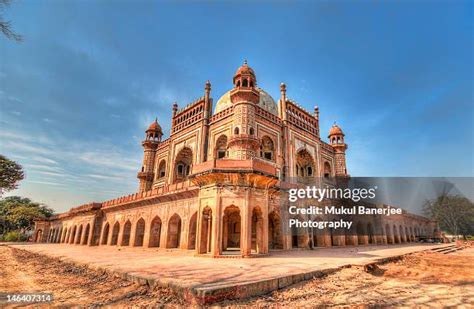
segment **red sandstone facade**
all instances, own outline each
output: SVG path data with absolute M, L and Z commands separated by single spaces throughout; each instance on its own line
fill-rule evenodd
M 371 244 L 385 244 L 415 241 L 416 237 L 429 236 L 436 232 L 436 225 L 428 219 L 406 213 L 377 221 L 366 220 L 354 223 L 353 231 L 342 234 L 301 229 L 290 229 L 288 225 L 289 213 L 281 201 L 286 198 L 283 188 L 299 186 L 306 183 L 325 182 L 331 183 L 348 177 L 345 156 L 347 147 L 342 130 L 334 124 L 329 133 L 329 144 L 320 137 L 318 106 L 310 113 L 286 97 L 286 84 L 281 84 L 281 96 L 277 104 L 270 95 L 258 87 L 255 73 L 245 62 L 233 77 L 233 88 L 218 99 L 214 113 L 210 82 L 206 83 L 204 96 L 178 111 L 178 104 L 173 104 L 171 132 L 169 138 L 163 139 L 162 129 L 156 121 L 151 124 L 142 143 L 144 150 L 143 164 L 138 174 L 139 192 L 112 200 L 80 206 L 46 220 L 36 222 L 34 241 L 105 246 L 137 246 L 194 250 L 199 255 L 220 256 L 230 254 L 245 256 L 268 253 L 272 249 L 283 249 Z

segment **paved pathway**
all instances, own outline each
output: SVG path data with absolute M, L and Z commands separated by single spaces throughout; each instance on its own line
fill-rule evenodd
M 361 264 L 368 263 L 377 259 L 423 250 L 446 245 L 422 244 L 414 244 L 382 246 L 368 246 L 333 248 L 319 248 L 315 250 L 272 252 L 270 256 L 259 258 L 233 259 L 217 259 L 201 257 L 194 257 L 193 251 L 149 249 L 128 247 L 113 247 L 107 246 L 91 247 L 63 244 L 14 244 L 13 247 L 47 255 L 53 257 L 58 257 L 63 260 L 87 264 L 94 268 L 99 267 L 127 273 L 141 277 L 157 279 L 161 282 L 170 282 L 180 287 L 212 289 L 237 284 L 249 283 L 262 280 L 279 278 L 291 275 L 338 267 L 349 264 Z

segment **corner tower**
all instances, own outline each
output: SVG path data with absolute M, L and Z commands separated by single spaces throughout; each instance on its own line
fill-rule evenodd
M 260 98 L 260 94 L 256 87 L 256 75 L 252 68 L 248 67 L 246 60 L 243 65 L 239 68 L 233 78 L 234 87 L 230 93 L 231 101 L 234 108 L 233 119 L 233 131 L 228 143 L 229 151 L 229 157 L 232 159 L 238 159 L 243 160 L 255 157 L 258 149 L 259 143 L 256 137 L 256 130 L 255 119 L 256 107 Z
M 346 165 L 345 152 L 348 147 L 344 140 L 344 134 L 340 127 L 335 123 L 334 123 L 329 132 L 328 137 L 331 145 L 335 151 L 335 171 L 336 177 L 344 177 L 348 176 Z
M 150 125 L 146 131 L 146 137 L 142 144 L 144 150 L 144 154 L 142 166 L 140 172 L 138 172 L 137 177 L 139 180 L 139 192 L 151 190 L 153 182 L 154 176 L 154 169 L 155 157 L 157 149 L 163 135 L 162 130 L 156 118 L 155 121 Z

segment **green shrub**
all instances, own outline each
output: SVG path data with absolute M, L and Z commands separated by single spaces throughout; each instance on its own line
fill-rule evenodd
M 24 235 L 18 231 L 10 231 L 3 235 L 2 240 L 8 242 L 26 241 L 27 240 L 27 236 Z

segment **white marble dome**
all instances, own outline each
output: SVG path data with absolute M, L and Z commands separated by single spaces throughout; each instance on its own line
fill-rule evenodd
M 259 91 L 260 97 L 258 104 L 261 108 L 275 115 L 278 115 L 278 109 L 277 105 L 272 97 L 266 92 L 262 89 L 257 87 L 256 89 Z M 220 112 L 228 108 L 232 105 L 230 95 L 231 90 L 227 91 L 217 102 L 215 109 L 215 114 Z

